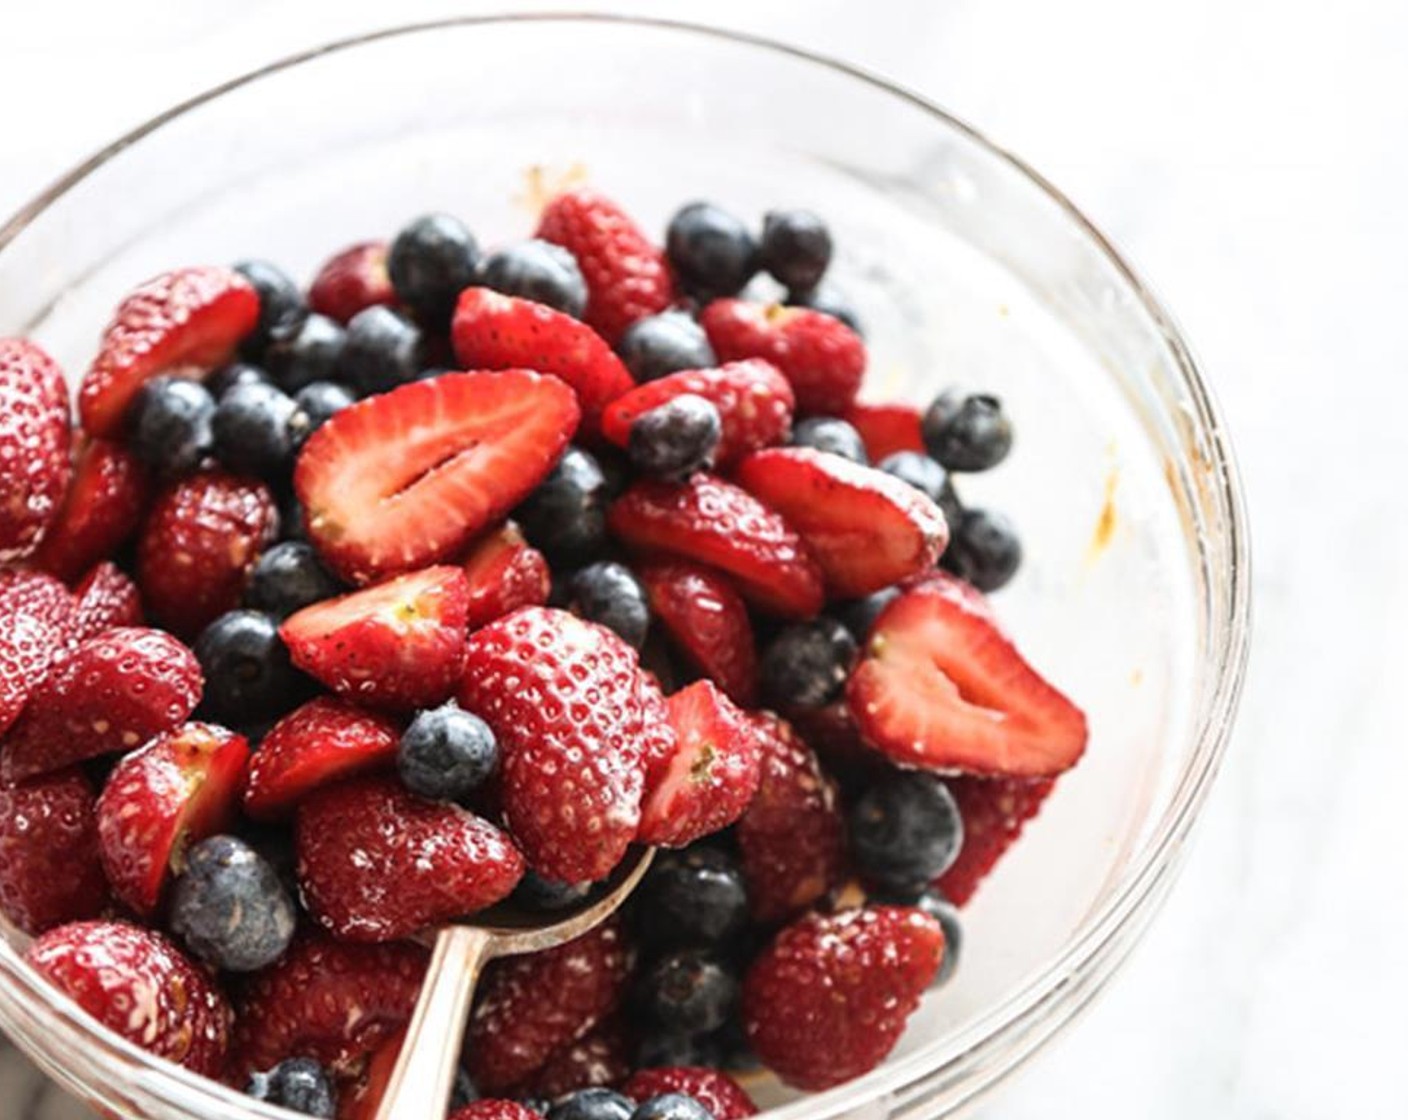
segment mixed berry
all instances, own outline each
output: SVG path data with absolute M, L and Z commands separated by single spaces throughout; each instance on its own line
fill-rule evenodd
M 532 239 L 487 251 L 459 219 L 438 213 L 332 256 L 305 291 L 269 262 L 178 269 L 145 283 L 120 304 L 77 391 L 77 425 L 62 371 L 32 342 L 0 341 L 0 910 L 27 935 L 32 966 L 94 1017 L 153 1053 L 308 1116 L 373 1120 L 428 963 L 418 935 L 504 901 L 548 919 L 586 901 L 636 844 L 663 848 L 632 900 L 605 924 L 557 949 L 493 963 L 477 993 L 450 1115 L 456 1120 L 738 1120 L 757 1111 L 738 1079 L 763 1066 L 798 1089 L 821 1090 L 871 1070 L 887 1056 L 924 993 L 956 969 L 963 906 L 1086 747 L 1085 717 L 1024 660 L 984 599 L 1017 573 L 1022 546 L 1005 516 L 963 504 L 961 475 L 998 466 L 1013 447 L 1012 422 L 994 395 L 949 389 L 925 409 L 859 400 L 868 359 L 857 316 L 831 284 L 832 234 L 808 211 L 769 212 L 758 230 L 707 201 L 682 207 L 658 246 L 615 202 L 578 188 L 549 201 Z M 762 272 L 788 292 L 784 304 L 750 297 Z

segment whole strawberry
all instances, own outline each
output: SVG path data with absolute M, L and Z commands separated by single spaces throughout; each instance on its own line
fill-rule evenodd
M 544 555 L 528 544 L 516 523 L 508 522 L 503 527 L 481 538 L 465 558 L 463 566 L 468 586 L 468 629 L 472 631 L 521 607 L 545 605 L 551 590 L 551 571 Z
M 331 257 L 321 266 L 308 291 L 308 303 L 312 310 L 344 324 L 348 323 L 357 313 L 371 306 L 393 306 L 398 302 L 387 268 L 388 244 L 382 240 L 353 244 Z
M 724 1071 L 706 1067 L 662 1067 L 639 1070 L 622 1085 L 623 1094 L 641 1102 L 660 1095 L 678 1093 L 691 1097 L 707 1108 L 715 1120 L 743 1120 L 759 1112 L 747 1091 Z
M 857 401 L 841 416 L 861 435 L 869 461 L 877 464 L 892 454 L 903 451 L 927 454 L 921 432 L 921 410 L 913 405 L 899 402 L 871 403 Z
M 82 641 L 115 627 L 137 627 L 144 623 L 144 614 L 138 589 L 129 577 L 111 561 L 105 561 L 96 565 L 75 585 L 74 596 L 77 601 L 73 622 L 75 640 Z
M 127 447 L 105 440 L 87 439 L 77 455 L 72 478 L 57 515 L 33 559 L 36 566 L 72 583 L 93 565 L 109 558 L 137 531 L 151 494 L 147 469 Z
M 456 1111 L 450 1116 L 450 1120 L 541 1120 L 540 1114 L 514 1100 L 486 1098 L 471 1103 Z
M 722 689 L 736 703 L 747 708 L 756 702 L 758 686 L 757 656 L 752 626 L 745 604 L 726 578 L 714 570 L 682 560 L 655 560 L 637 566 L 636 573 L 647 592 L 652 613 L 673 644 L 696 669 Z
M 624 1015 L 618 1012 L 609 1017 L 580 1038 L 556 1050 L 544 1065 L 519 1088 L 519 1095 L 546 1100 L 553 1100 L 581 1088 L 619 1085 L 631 1072 L 632 1035 Z
M 0 909 L 18 928 L 35 935 L 62 923 L 97 917 L 108 903 L 108 887 L 99 858 L 94 795 L 91 784 L 77 767 L 15 784 L 0 784 Z
M 74 635 L 77 602 L 67 588 L 57 579 L 45 573 L 26 569 L 0 570 L 0 618 L 10 619 L 24 613 L 43 620 L 55 628 L 67 640 Z
M 37 345 L 20 339 L 0 339 L 0 563 L 9 563 L 29 556 L 38 546 L 56 516 L 67 487 L 71 470 L 68 390 L 59 366 Z

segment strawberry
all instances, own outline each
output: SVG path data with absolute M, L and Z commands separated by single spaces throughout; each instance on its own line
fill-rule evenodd
M 566 248 L 575 257 L 589 288 L 585 320 L 613 345 L 631 323 L 664 310 L 674 301 L 673 283 L 664 254 L 618 205 L 599 193 L 579 187 L 556 196 L 543 210 L 535 236 Z
M 639 1102 L 661 1095 L 678 1093 L 691 1097 L 705 1107 L 715 1120 L 743 1120 L 759 1112 L 747 1091 L 724 1071 L 706 1067 L 661 1067 L 636 1071 L 621 1088 L 624 1094 Z
M 953 903 L 960 906 L 969 901 L 982 881 L 1021 834 L 1027 822 L 1035 816 L 1055 785 L 1054 779 L 1034 779 L 956 777 L 945 782 L 958 803 L 963 822 L 964 840 L 957 861 L 933 884 Z
M 258 819 L 278 819 L 288 814 L 297 803 L 317 788 L 364 771 L 382 767 L 394 761 L 401 735 L 396 725 L 384 717 L 361 710 L 342 700 L 321 696 L 292 711 L 277 722 L 264 737 L 252 759 L 244 799 L 245 812 Z
M 554 1051 L 545 1064 L 515 1091 L 515 1095 L 554 1100 L 578 1089 L 618 1085 L 630 1075 L 632 1069 L 630 1033 L 622 1015 L 616 1014 L 606 1019 L 580 1038 Z
M 76 623 L 77 600 L 58 579 L 45 573 L 29 570 L 0 570 L 0 618 L 11 619 L 21 614 L 33 616 L 53 626 L 66 640 L 73 636 Z
M 517 525 L 509 521 L 499 529 L 483 537 L 466 556 L 463 565 L 468 585 L 468 629 L 472 631 L 523 606 L 541 606 L 547 602 L 551 589 L 551 571 L 542 553 L 528 545 Z
M 673 643 L 701 673 L 721 688 L 735 703 L 747 707 L 756 703 L 758 680 L 756 649 L 750 621 L 744 602 L 725 578 L 710 569 L 683 561 L 659 560 L 638 565 L 636 572 L 647 592 L 653 616 L 663 627 Z
M 767 712 L 751 716 L 761 747 L 761 779 L 757 794 L 739 821 L 736 832 L 754 917 L 764 924 L 781 920 L 818 902 L 840 883 L 844 872 L 844 825 L 834 785 L 821 769 L 814 754 L 786 722 Z
M 211 471 L 179 480 L 157 495 L 138 539 L 137 578 L 146 608 L 163 626 L 179 636 L 191 638 L 222 613 L 236 608 L 259 553 L 277 536 L 278 511 L 270 491 L 260 482 Z
M 784 1081 L 798 1088 L 819 1091 L 852 1079 L 876 1067 L 894 1047 L 908 1018 L 938 971 L 944 949 L 943 931 L 935 917 L 909 907 L 876 907 L 830 915 L 808 914 L 783 930 L 752 964 L 743 984 L 742 1014 L 746 1035 L 757 1056 Z
M 211 724 L 188 723 L 124 757 L 110 776 L 97 804 L 99 843 L 103 866 L 116 896 L 141 917 L 150 917 L 157 909 L 170 876 L 181 871 L 187 847 L 232 825 L 243 789 L 250 750 L 244 737 Z
M 71 474 L 69 400 L 67 386 L 59 366 L 37 345 L 22 339 L 0 339 L 0 564 L 22 559 L 33 553 L 57 516 Z
M 738 299 L 718 299 L 706 306 L 698 317 L 720 361 L 762 358 L 776 366 L 791 384 L 800 413 L 837 415 L 847 411 L 854 401 L 867 365 L 866 345 L 853 330 L 834 317 L 811 309 L 757 304 Z
M 466 1055 L 470 1076 L 481 1091 L 498 1092 L 518 1084 L 541 1068 L 556 1051 L 583 1036 L 620 1006 L 629 978 L 630 960 L 619 919 L 614 918 L 562 946 L 542 952 L 495 961 L 485 972 L 467 1032 Z
M 108 903 L 108 886 L 99 857 L 94 794 L 91 785 L 80 768 L 71 768 L 14 785 L 0 785 L 0 911 L 25 933 L 37 934 L 63 923 L 97 917 Z
M 635 549 L 666 552 L 711 565 L 727 573 L 744 597 L 760 609 L 786 618 L 804 619 L 814 616 L 823 604 L 822 573 L 800 537 L 783 519 L 740 488 L 702 471 L 681 484 L 647 480 L 636 483 L 608 509 L 608 527 L 625 543 Z
M 881 403 L 855 402 L 841 417 L 852 425 L 861 436 L 868 457 L 872 463 L 877 463 L 895 452 L 908 451 L 927 454 L 921 434 L 921 410 L 911 405 L 899 402 Z
M 448 1120 L 542 1120 L 541 1115 L 515 1100 L 487 1098 L 475 1101 L 454 1112 Z
M 78 452 L 73 475 L 61 508 L 33 559 L 36 566 L 70 582 L 120 549 L 139 527 L 150 496 L 148 472 L 134 454 L 120 444 L 95 439 L 86 441 Z
M 73 622 L 74 638 L 81 641 L 115 627 L 137 627 L 143 625 L 144 617 L 139 591 L 130 578 L 112 562 L 105 561 L 92 568 L 74 588 L 74 596 L 77 601 Z
M 784 442 L 790 431 L 795 402 L 791 385 L 770 363 L 757 359 L 727 363 L 719 368 L 677 372 L 636 387 L 611 403 L 602 418 L 602 430 L 606 439 L 623 448 L 627 446 L 631 424 L 639 416 L 685 393 L 706 398 L 717 407 L 722 423 L 722 436 L 714 457 L 720 468 L 728 467 L 749 452 Z
M 44 618 L 29 613 L 0 610 L 0 737 L 18 719 L 37 683 L 43 679 L 55 657 L 65 648 L 66 635 Z
M 326 563 L 343 578 L 356 583 L 450 559 L 531 492 L 553 467 L 578 424 L 579 410 L 573 392 L 559 380 L 521 369 L 496 372 L 453 373 L 403 386 L 344 409 L 320 427 L 306 443 L 296 465 L 293 485 L 306 512 L 309 537 Z
M 980 593 L 953 577 L 936 572 L 895 599 L 877 618 L 861 660 L 847 685 L 847 699 L 866 743 L 900 764 L 942 771 L 1018 777 L 1054 776 L 1074 765 L 1084 751 L 1088 732 L 1084 714 L 1033 670 L 997 625 Z
M 337 1120 L 376 1120 L 376 1114 L 393 1075 L 407 1032 L 403 1030 L 392 1035 L 369 1055 L 362 1069 L 352 1078 L 344 1080 L 337 1093 Z
M 395 306 L 397 299 L 387 268 L 388 244 L 382 240 L 353 244 L 332 257 L 321 266 L 308 291 L 308 302 L 313 311 L 345 324 L 359 312 L 371 306 Z
M 79 389 L 79 411 L 83 429 L 93 436 L 114 438 L 120 435 L 130 403 L 145 382 L 165 372 L 194 372 L 201 375 L 224 364 L 258 321 L 260 302 L 254 287 L 240 274 L 225 267 L 188 267 L 165 273 L 142 285 L 123 300 L 106 329 L 98 353 Z
M 156 630 L 135 627 L 110 629 L 77 645 L 71 654 L 58 663 L 32 693 L 29 703 L 6 737 L 0 767 L 4 780 L 19 780 L 107 754 L 130 751 L 151 739 L 180 725 L 194 709 L 200 697 L 203 681 L 200 667 L 191 651 L 170 635 Z
M 221 1075 L 229 1040 L 231 1013 L 227 999 L 208 976 L 160 933 L 121 921 L 81 921 L 52 929 L 30 944 L 25 959 L 40 975 L 100 1023 L 139 1047 L 209 1078 Z
M 398 577 L 352 593 L 303 608 L 284 622 L 279 630 L 295 665 L 341 696 L 376 706 L 410 710 L 438 705 L 450 696 L 459 680 L 464 658 L 469 582 L 457 567 L 438 566 Z
M 939 508 L 924 494 L 897 477 L 829 453 L 798 447 L 769 449 L 752 454 L 739 465 L 736 476 L 740 485 L 765 505 L 779 513 L 803 538 L 825 575 L 828 591 L 835 598 L 860 598 L 932 568 L 948 542 L 948 527 Z
M 523 858 L 501 830 L 455 804 L 427 801 L 408 792 L 393 775 L 359 776 L 312 793 L 299 806 L 297 818 L 298 875 L 302 896 L 314 919 L 340 939 L 360 941 L 398 940 L 429 926 L 485 908 L 508 896 L 524 872 Z
M 456 358 L 465 369 L 501 369 L 526 368 L 558 377 L 573 389 L 581 406 L 583 428 L 589 433 L 596 432 L 603 408 L 635 385 L 626 367 L 599 335 L 575 318 L 547 306 L 525 299 L 501 294 L 487 288 L 471 287 L 461 293 L 453 318 L 452 337 Z
M 760 779 L 760 748 L 757 734 L 746 717 L 709 681 L 698 681 L 668 698 L 668 717 L 676 737 L 676 750 L 649 775 L 638 837 L 641 843 L 679 848 L 730 825 L 744 812 L 757 790 Z

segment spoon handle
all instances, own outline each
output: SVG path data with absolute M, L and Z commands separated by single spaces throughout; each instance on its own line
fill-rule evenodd
M 388 1086 L 376 1114 L 376 1120 L 421 1120 L 444 1116 L 460 1054 L 470 1003 L 481 970 L 488 958 L 492 938 L 487 932 L 470 926 L 448 926 L 438 934 L 427 974 Z

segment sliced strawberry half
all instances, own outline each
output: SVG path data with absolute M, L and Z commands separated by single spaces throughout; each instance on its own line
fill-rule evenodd
M 578 425 L 579 411 L 575 395 L 563 381 L 524 369 L 451 374 L 407 385 L 344 409 L 313 433 L 300 455 L 294 475 L 294 487 L 306 512 L 309 537 L 326 563 L 341 577 L 358 583 L 448 559 L 530 493 L 553 467 Z
M 397 1032 L 380 1045 L 367 1059 L 363 1069 L 339 1089 L 337 1103 L 337 1120 L 375 1120 L 383 1097 L 390 1084 L 407 1032 L 403 1030 Z
M 463 565 L 468 585 L 468 628 L 473 631 L 521 607 L 546 605 L 551 591 L 551 571 L 544 555 L 529 545 L 515 523 L 510 522 L 484 537 L 468 554 Z
M 948 779 L 945 783 L 957 802 L 963 823 L 963 844 L 956 862 L 933 884 L 955 905 L 962 906 L 970 900 L 980 884 L 1020 836 L 1029 820 L 1035 817 L 1055 786 L 1055 779 L 978 778 L 965 776 Z
M 131 537 L 140 523 L 150 495 L 148 473 L 139 460 L 124 446 L 104 440 L 88 440 L 78 453 L 65 500 L 34 558 L 35 565 L 71 583 L 93 565 L 111 556 Z
M 697 670 L 720 687 L 734 702 L 746 708 L 756 705 L 758 682 L 757 656 L 752 627 L 744 602 L 725 577 L 713 570 L 684 561 L 660 560 L 640 564 L 635 571 L 647 591 L 653 617 L 662 625 L 672 642 Z
M 917 407 L 903 403 L 872 403 L 856 402 L 841 416 L 860 433 L 870 462 L 876 463 L 898 451 L 926 452 L 921 433 L 921 412 Z
M 83 428 L 93 436 L 113 438 L 121 433 L 129 404 L 145 382 L 162 373 L 193 372 L 200 376 L 224 363 L 259 320 L 259 298 L 253 286 L 239 273 L 224 267 L 188 267 L 165 273 L 142 285 L 122 301 L 105 332 L 98 353 L 79 390 L 79 411 Z
M 978 592 L 954 578 L 937 572 L 893 601 L 876 620 L 862 660 L 847 685 L 847 699 L 862 735 L 871 746 L 904 765 L 941 771 L 1019 777 L 1051 777 L 1073 766 L 1086 748 L 1087 728 L 1083 712 L 1043 679 L 999 628 Z
M 740 464 L 736 475 L 740 485 L 765 505 L 778 513 L 802 536 L 824 573 L 828 590 L 835 598 L 860 598 L 932 568 L 948 542 L 948 527 L 939 508 L 925 495 L 898 478 L 839 456 L 806 448 L 774 448 L 752 454 Z

